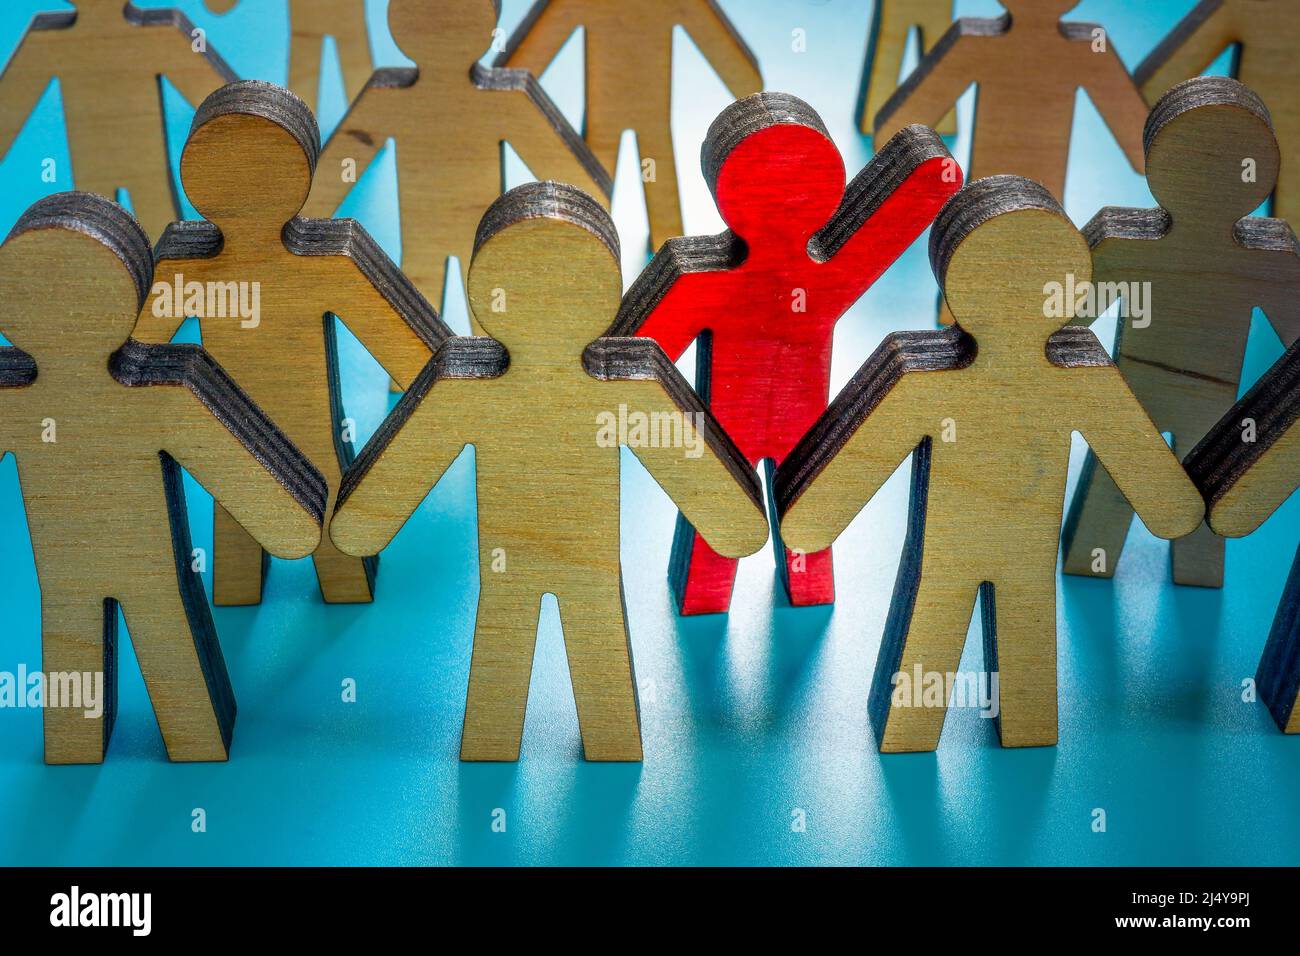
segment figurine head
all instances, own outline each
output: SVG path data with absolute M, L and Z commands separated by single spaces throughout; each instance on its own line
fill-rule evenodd
M 610 216 L 594 199 L 575 187 L 552 181 L 523 185 L 504 194 L 490 206 L 480 222 L 466 285 L 470 307 L 479 324 L 510 351 L 511 364 L 540 362 L 563 366 L 580 361 L 586 347 L 610 328 L 620 307 L 622 288 L 618 237 Z
M 390 0 L 388 17 L 390 32 L 399 49 L 423 70 L 450 69 L 463 73 L 490 47 L 500 15 L 500 0 Z
M 711 125 L 702 149 L 702 165 L 722 218 L 733 231 L 742 238 L 782 230 L 802 247 L 827 222 L 843 200 L 846 180 L 844 162 L 818 114 L 804 101 L 785 93 L 761 92 L 728 105 Z
M 1148 183 L 1153 195 L 1175 222 L 1218 217 L 1229 227 L 1258 208 L 1275 188 L 1280 164 L 1279 149 L 1267 107 L 1253 91 L 1231 78 L 1197 77 L 1172 87 L 1155 105 L 1146 122 L 1145 139 Z
M 107 370 L 107 358 L 129 338 L 152 281 L 152 250 L 144 230 L 126 210 L 106 198 L 86 193 L 66 192 L 45 197 L 31 206 L 18 220 L 0 250 L 0 296 L 5 304 L 0 320 L 0 332 L 34 359 L 39 370 L 63 366 Z
M 246 229 L 278 231 L 301 210 L 307 199 L 320 149 L 319 130 L 309 108 L 292 92 L 264 81 L 242 81 L 222 87 L 207 97 L 197 110 L 181 160 L 181 179 L 187 195 L 202 217 L 221 226 L 240 224 Z
M 987 347 L 1041 353 L 1046 341 L 1073 317 L 1074 302 L 1069 296 L 1064 319 L 1047 305 L 1054 285 L 1084 287 L 1092 278 L 1092 258 L 1087 242 L 1048 191 L 1039 184 L 1020 177 L 1005 175 L 976 180 L 958 193 L 942 208 L 931 233 L 930 254 L 935 274 L 958 324 L 975 338 L 982 351 Z

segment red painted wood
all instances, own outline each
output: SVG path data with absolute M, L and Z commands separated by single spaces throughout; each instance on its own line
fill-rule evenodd
M 779 464 L 827 406 L 834 324 L 926 229 L 948 197 L 960 189 L 961 172 L 951 159 L 928 159 L 896 186 L 875 212 L 826 262 L 809 256 L 809 240 L 826 225 L 845 197 L 845 167 L 836 146 L 823 132 L 809 126 L 786 122 L 762 128 L 743 139 L 726 157 L 712 186 L 721 217 L 748 248 L 744 260 L 733 268 L 681 274 L 636 332 L 656 339 L 674 362 L 701 333 L 708 333 L 697 385 L 726 431 L 755 466 L 764 459 Z M 727 611 L 737 562 L 718 556 L 682 521 L 674 547 L 674 582 L 680 609 L 685 615 Z M 787 550 L 783 578 L 794 605 L 825 604 L 835 600 L 830 551 L 798 558 Z M 660 255 L 687 241 L 671 239 Z

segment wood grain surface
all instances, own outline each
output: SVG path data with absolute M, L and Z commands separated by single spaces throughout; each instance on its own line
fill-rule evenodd
M 1295 343 L 1225 415 L 1187 457 L 1185 466 L 1204 494 L 1209 507 L 1208 522 L 1215 531 L 1231 538 L 1253 533 L 1300 485 L 1300 428 L 1295 427 L 1300 415 L 1300 343 Z M 1296 555 L 1256 675 L 1256 691 L 1284 733 L 1300 733 L 1300 625 L 1300 553 Z
M 828 547 L 909 454 L 913 454 L 910 523 L 870 696 L 869 711 L 882 751 L 934 750 L 942 730 L 948 695 L 918 699 L 907 691 L 934 679 L 949 683 L 957 675 L 976 593 L 980 594 L 987 688 L 997 674 L 998 726 L 1003 746 L 1048 745 L 1057 741 L 1056 622 L 1056 563 L 1072 432 L 1081 431 L 1155 534 L 1173 538 L 1193 532 L 1205 514 L 1201 496 L 1092 333 L 1048 314 L 1044 289 L 1072 274 L 1085 282 L 1092 271 L 1088 245 L 1044 187 L 1017 177 L 1000 176 L 970 184 L 943 208 L 931 233 L 931 260 L 957 324 L 945 331 L 896 333 L 882 344 L 778 470 L 775 489 L 783 537 L 789 545 L 813 551 Z
M 1287 222 L 1248 217 L 1272 191 L 1279 166 L 1279 152 L 1264 104 L 1249 89 L 1228 78 L 1204 77 L 1187 81 L 1168 92 L 1153 109 L 1145 134 L 1149 186 L 1161 206 L 1155 209 L 1104 208 L 1083 230 L 1092 246 L 1096 287 L 1127 294 L 1113 354 L 1128 383 L 1162 432 L 1172 434 L 1175 449 L 1185 456 L 1237 399 L 1253 309 L 1261 308 L 1287 346 L 1300 337 L 1300 248 Z M 1065 572 L 1111 578 L 1119 562 L 1133 513 L 1107 473 L 1089 453 L 1063 533 Z M 1224 541 L 1206 526 L 1172 546 L 1172 573 L 1175 583 L 1208 587 L 1223 586 Z M 1143 315 L 1132 314 L 1135 298 Z
M 875 116 L 875 137 L 882 142 L 907 124 L 937 125 L 972 82 L 978 85 L 969 179 L 1016 173 L 1041 184 L 1058 199 L 1063 196 L 1077 93 L 1085 90 L 1136 171 L 1144 172 L 1142 131 L 1149 107 L 1100 24 L 1060 21 L 1061 15 L 1077 4 L 1064 0 L 1006 0 L 1007 14 L 998 19 L 961 18 L 952 26 Z
M 536 177 L 570 182 L 608 202 L 613 180 L 542 90 L 534 76 L 522 70 L 488 69 L 477 63 L 492 43 L 498 15 L 496 0 L 390 0 L 388 25 L 399 48 L 418 65 L 414 68 L 386 68 L 376 71 L 326 144 L 305 214 L 312 216 L 331 216 L 391 137 L 396 143 L 403 270 L 432 304 L 441 304 L 448 256 L 456 256 L 462 270 L 468 267 L 476 227 L 484 211 L 503 190 L 502 142 L 508 142 Z
M 121 0 L 79 0 L 74 10 L 37 14 L 22 41 L 0 75 L 0 157 L 6 154 L 44 92 L 56 76 L 59 81 L 74 181 L 78 189 L 115 199 L 119 188 L 128 190 L 132 208 L 150 236 L 156 237 L 181 212 L 167 154 L 159 77 L 166 77 L 193 105 L 236 76 L 204 37 L 204 52 L 195 52 L 194 25 L 179 11 L 171 8 L 143 9 Z
M 729 230 L 718 236 L 671 239 L 626 294 L 615 334 L 652 336 L 675 362 L 692 342 L 699 341 L 696 384 L 711 410 L 752 465 L 778 466 L 826 407 L 829 396 L 832 341 L 836 322 L 929 225 L 946 199 L 961 187 L 961 171 L 935 133 L 923 127 L 908 127 L 895 136 L 845 188 L 845 166 L 820 117 L 808 104 L 788 94 L 769 92 L 746 97 L 724 110 L 710 128 L 702 153 L 705 175 Z M 724 612 L 729 608 L 737 562 L 714 553 L 684 519 L 679 517 L 670 571 L 680 611 L 689 614 Z M 792 604 L 831 604 L 835 589 L 830 552 L 795 553 L 783 548 L 779 568 Z
M 768 539 L 761 495 L 754 473 L 659 347 L 650 340 L 601 337 L 619 308 L 621 284 L 617 237 L 609 217 L 594 199 L 567 185 L 540 182 L 512 190 L 490 207 L 479 228 L 469 282 L 470 305 L 493 338 L 456 338 L 446 341 L 348 471 L 331 529 L 336 544 L 347 553 L 366 554 L 386 545 L 468 443 L 474 445 L 478 510 L 480 590 L 461 754 L 463 760 L 518 759 L 541 597 L 553 593 L 558 602 L 585 756 L 592 760 L 640 760 L 642 747 L 620 567 L 620 443 L 628 446 L 717 551 L 734 558 L 757 551 Z
M 913 29 L 917 31 L 920 52 L 923 57 L 952 26 L 954 0 L 877 0 L 869 38 L 859 123 L 862 134 L 873 134 L 875 117 L 897 89 L 908 42 Z M 934 129 L 943 136 L 954 136 L 957 131 L 956 108 L 947 113 Z
M 201 104 L 181 161 L 182 179 L 189 197 L 206 221 L 175 223 L 159 242 L 153 288 L 134 333 L 143 342 L 166 343 L 196 306 L 205 347 L 323 473 L 329 485 L 329 510 L 352 451 L 339 398 L 334 317 L 340 318 L 396 381 L 405 386 L 416 376 L 441 341 L 450 334 L 433 309 L 356 222 L 349 220 L 307 220 L 297 215 L 309 192 L 320 141 L 314 120 L 302 101 L 285 89 L 257 80 L 224 86 Z M 214 537 L 214 600 L 219 604 L 254 604 L 261 600 L 265 564 L 261 548 L 228 512 L 216 509 Z M 375 561 L 340 554 L 325 534 L 313 557 L 322 595 L 327 602 L 364 602 L 372 599 Z M 226 291 L 238 296 L 241 309 L 234 315 Z M 186 288 L 197 283 L 201 301 L 192 301 Z M 243 309 L 256 294 L 259 310 Z
M 1300 5 L 1291 0 L 1201 0 L 1137 68 L 1135 76 L 1149 100 L 1154 102 L 1172 86 L 1207 69 L 1226 50 L 1234 47 L 1233 76 L 1255 91 L 1269 107 L 1282 158 L 1273 210 L 1276 216 L 1293 222 L 1300 218 L 1300 73 L 1300 60 L 1295 53 L 1300 45 Z
M 39 201 L 19 220 L 0 251 L 0 330 L 15 346 L 0 350 L 0 405 L 4 411 L 0 448 L 15 452 L 41 592 L 42 668 L 48 674 L 103 675 L 102 707 L 96 716 L 83 706 L 47 706 L 44 711 L 47 763 L 101 762 L 112 730 L 116 698 L 118 608 L 122 611 L 164 741 L 173 761 L 225 760 L 236 716 L 234 696 L 199 574 L 194 572 L 180 468 L 184 467 L 264 546 L 282 557 L 302 557 L 317 547 L 326 500 L 325 480 L 201 348 L 188 345 L 146 345 L 127 338 L 147 292 L 152 262 L 147 238 L 135 220 L 108 200 L 85 193 L 61 193 Z
M 288 85 L 315 114 L 322 75 L 323 46 L 326 36 L 333 38 L 343 80 L 344 94 L 349 102 L 357 96 L 373 72 L 365 0 L 287 0 L 290 38 L 288 57 Z M 241 0 L 204 0 L 205 7 L 215 14 L 225 14 L 236 8 Z

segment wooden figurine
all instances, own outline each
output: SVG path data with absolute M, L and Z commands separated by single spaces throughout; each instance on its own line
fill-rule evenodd
M 154 288 L 134 334 L 143 342 L 167 342 L 187 315 L 198 316 L 205 346 L 326 476 L 330 508 L 352 450 L 339 396 L 335 315 L 343 320 L 398 383 L 405 385 L 415 377 L 442 340 L 450 334 L 432 309 L 355 220 L 305 220 L 297 215 L 307 197 L 319 148 L 317 125 L 304 103 L 288 90 L 258 80 L 227 85 L 203 102 L 181 159 L 181 176 L 188 196 L 206 221 L 173 223 L 158 245 Z M 218 507 L 214 532 L 214 601 L 219 604 L 254 604 L 260 601 L 266 560 L 261 548 L 233 516 Z M 313 557 L 322 595 L 327 602 L 366 602 L 372 599 L 375 561 L 340 554 L 325 535 Z
M 957 323 L 948 330 L 891 334 L 780 467 L 774 487 L 783 536 L 790 545 L 814 552 L 828 546 L 913 450 L 911 511 L 906 541 L 870 696 L 869 711 L 882 751 L 934 750 L 940 736 L 949 695 L 929 693 L 933 684 L 950 689 L 957 673 L 976 592 L 980 593 L 988 684 L 997 676 L 996 711 L 1003 746 L 1050 745 L 1057 739 L 1055 570 L 1072 431 L 1082 432 L 1156 535 L 1175 537 L 1191 533 L 1202 521 L 1205 503 L 1090 329 L 1062 327 L 1070 316 L 1057 317 L 1045 302 L 1052 283 L 1090 280 L 1091 264 L 1087 243 L 1044 187 L 1018 177 L 1000 176 L 973 183 L 946 204 L 931 233 L 931 261 Z
M 634 3 L 611 3 L 606 0 L 537 0 L 509 41 L 497 64 L 522 67 L 539 76 L 578 26 L 585 28 L 585 139 L 605 169 L 615 169 L 623 131 L 633 129 L 637 135 L 652 247 L 657 250 L 668 238 L 682 235 L 683 229 L 671 123 L 674 27 L 682 26 L 737 99 L 763 89 L 757 60 L 715 0 L 640 0 Z
M 325 146 L 306 213 L 313 216 L 330 216 L 391 136 L 396 140 L 403 270 L 430 302 L 441 303 L 447 257 L 456 256 L 463 270 L 470 260 L 475 229 L 484 209 L 502 193 L 502 141 L 508 141 L 535 175 L 567 181 L 608 198 L 613 182 L 531 75 L 520 70 L 487 69 L 476 62 L 490 44 L 497 16 L 497 0 L 391 0 L 389 26 L 396 42 L 418 67 L 378 69 Z
M 1135 78 L 1152 102 L 1176 83 L 1203 72 L 1229 47 L 1236 47 L 1233 72 L 1236 78 L 1259 94 L 1269 108 L 1282 157 L 1273 209 L 1274 215 L 1293 222 L 1300 221 L 1300 105 L 1295 92 L 1300 88 L 1300 61 L 1295 54 L 1300 41 L 1300 6 L 1292 0 L 1202 0 L 1135 70 Z
M 1092 245 L 1097 306 L 1085 323 L 1103 311 L 1112 294 L 1126 300 L 1113 355 L 1126 380 L 1163 433 L 1172 433 L 1175 449 L 1187 454 L 1236 400 L 1253 309 L 1261 307 L 1286 345 L 1300 337 L 1300 250 L 1289 226 L 1279 219 L 1246 218 L 1272 191 L 1279 166 L 1279 153 L 1265 105 L 1249 90 L 1232 79 L 1204 76 L 1176 86 L 1153 109 L 1146 131 L 1148 182 L 1161 207 L 1152 210 L 1104 208 L 1083 231 Z M 1133 510 L 1090 452 L 1066 521 L 1064 571 L 1110 578 L 1120 559 Z M 1172 579 L 1179 584 L 1220 587 L 1223 581 L 1224 541 L 1204 525 L 1195 533 L 1172 544 Z
M 1228 412 L 1186 458 L 1187 469 L 1202 490 L 1209 506 L 1208 522 L 1217 534 L 1238 538 L 1253 532 L 1300 486 L 1300 428 L 1294 427 L 1300 416 L 1300 343 L 1296 343 Z M 1289 734 L 1300 733 L 1300 613 L 1300 556 L 1297 552 L 1256 674 L 1256 690 L 1281 730 Z
M 5 155 L 53 78 L 59 78 L 74 179 L 79 189 L 114 198 L 119 187 L 129 191 L 132 207 L 150 235 L 157 236 L 180 212 L 168 159 L 158 77 L 164 76 L 194 104 L 236 76 L 180 11 L 173 9 L 142 9 L 121 0 L 78 0 L 75 10 L 37 14 L 23 40 L 0 75 L 0 156 Z
M 612 221 L 596 201 L 569 185 L 534 183 L 509 191 L 487 210 L 477 234 L 467 293 L 477 319 L 495 338 L 448 339 L 348 471 L 331 530 L 337 545 L 351 554 L 371 553 L 389 541 L 468 443 L 475 445 L 481 585 L 461 753 L 464 760 L 516 760 L 519 753 L 540 602 L 545 593 L 557 595 L 585 756 L 592 760 L 641 760 L 642 753 L 636 692 L 622 594 L 619 539 L 620 445 L 627 445 L 720 553 L 739 558 L 766 543 L 767 528 L 759 486 L 750 467 L 658 346 L 648 339 L 600 337 L 618 310 L 621 288 L 618 242 Z
M 864 135 L 872 135 L 875 118 L 897 88 L 909 38 L 914 27 L 918 33 L 921 55 L 925 56 L 949 30 L 953 21 L 954 0 L 878 0 L 869 39 L 859 126 Z M 943 136 L 954 136 L 957 131 L 955 108 L 946 114 L 935 128 Z
M 112 729 L 116 696 L 116 628 L 121 607 L 169 756 L 176 761 L 225 760 L 236 714 L 232 690 L 199 575 L 194 573 L 181 472 L 183 466 L 263 544 L 283 557 L 301 557 L 317 546 L 327 493 L 322 477 L 200 347 L 189 345 L 145 345 L 127 337 L 147 293 L 152 261 L 148 240 L 134 218 L 106 199 L 84 193 L 62 193 L 40 200 L 23 215 L 0 250 L 0 330 L 15 346 L 0 350 L 0 395 L 5 431 L 0 447 L 16 454 L 41 592 L 42 664 L 49 695 L 70 681 L 99 689 L 96 708 L 82 695 L 45 700 L 45 755 L 48 763 L 102 762 Z
M 326 35 L 334 38 L 344 83 L 344 93 L 349 102 L 357 96 L 371 75 L 373 68 L 364 0 L 289 0 L 290 46 L 288 72 L 289 87 L 316 113 L 320 83 L 323 45 Z M 225 14 L 238 5 L 239 0 L 205 0 L 206 6 L 214 13 Z
M 674 362 L 699 337 L 697 387 L 720 422 L 754 468 L 766 461 L 768 478 L 826 407 L 829 393 L 833 331 L 840 317 L 928 227 L 944 201 L 961 187 L 961 171 L 936 134 L 923 127 L 905 127 L 846 188 L 844 162 L 817 113 L 803 101 L 784 93 L 759 93 L 728 106 L 710 128 L 703 150 L 704 172 L 729 230 L 718 236 L 670 239 L 626 295 L 616 333 L 654 337 Z M 670 570 L 680 610 L 685 614 L 724 612 L 729 608 L 737 561 L 718 555 L 679 517 Z M 796 605 L 832 603 L 834 588 L 830 551 L 799 555 L 782 548 L 778 564 L 791 602 Z
M 1059 18 L 1078 4 L 1078 0 L 1004 0 L 1008 13 L 997 19 L 967 18 L 958 19 L 875 117 L 875 138 L 881 142 L 909 123 L 938 124 L 972 82 L 978 84 L 969 179 L 1012 172 L 1043 184 L 1055 197 L 1063 196 L 1077 91 L 1084 88 L 1137 172 L 1143 172 L 1142 130 L 1149 108 L 1101 25 L 1063 21 Z

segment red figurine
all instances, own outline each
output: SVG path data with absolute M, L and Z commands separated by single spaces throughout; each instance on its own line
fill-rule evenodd
M 702 151 L 702 164 L 720 213 L 730 230 L 718 236 L 669 239 L 628 293 L 613 334 L 653 336 L 674 362 L 699 337 L 696 389 L 751 464 L 766 462 L 766 480 L 828 405 L 834 324 L 920 235 L 963 182 L 960 169 L 934 131 L 917 125 L 902 129 L 846 187 L 845 163 L 816 111 L 790 94 L 763 92 L 733 103 L 713 122 Z M 727 612 L 738 562 L 716 554 L 679 515 L 669 572 L 682 614 Z M 786 550 L 780 571 L 792 605 L 832 604 L 834 585 L 830 550 L 806 555 Z

